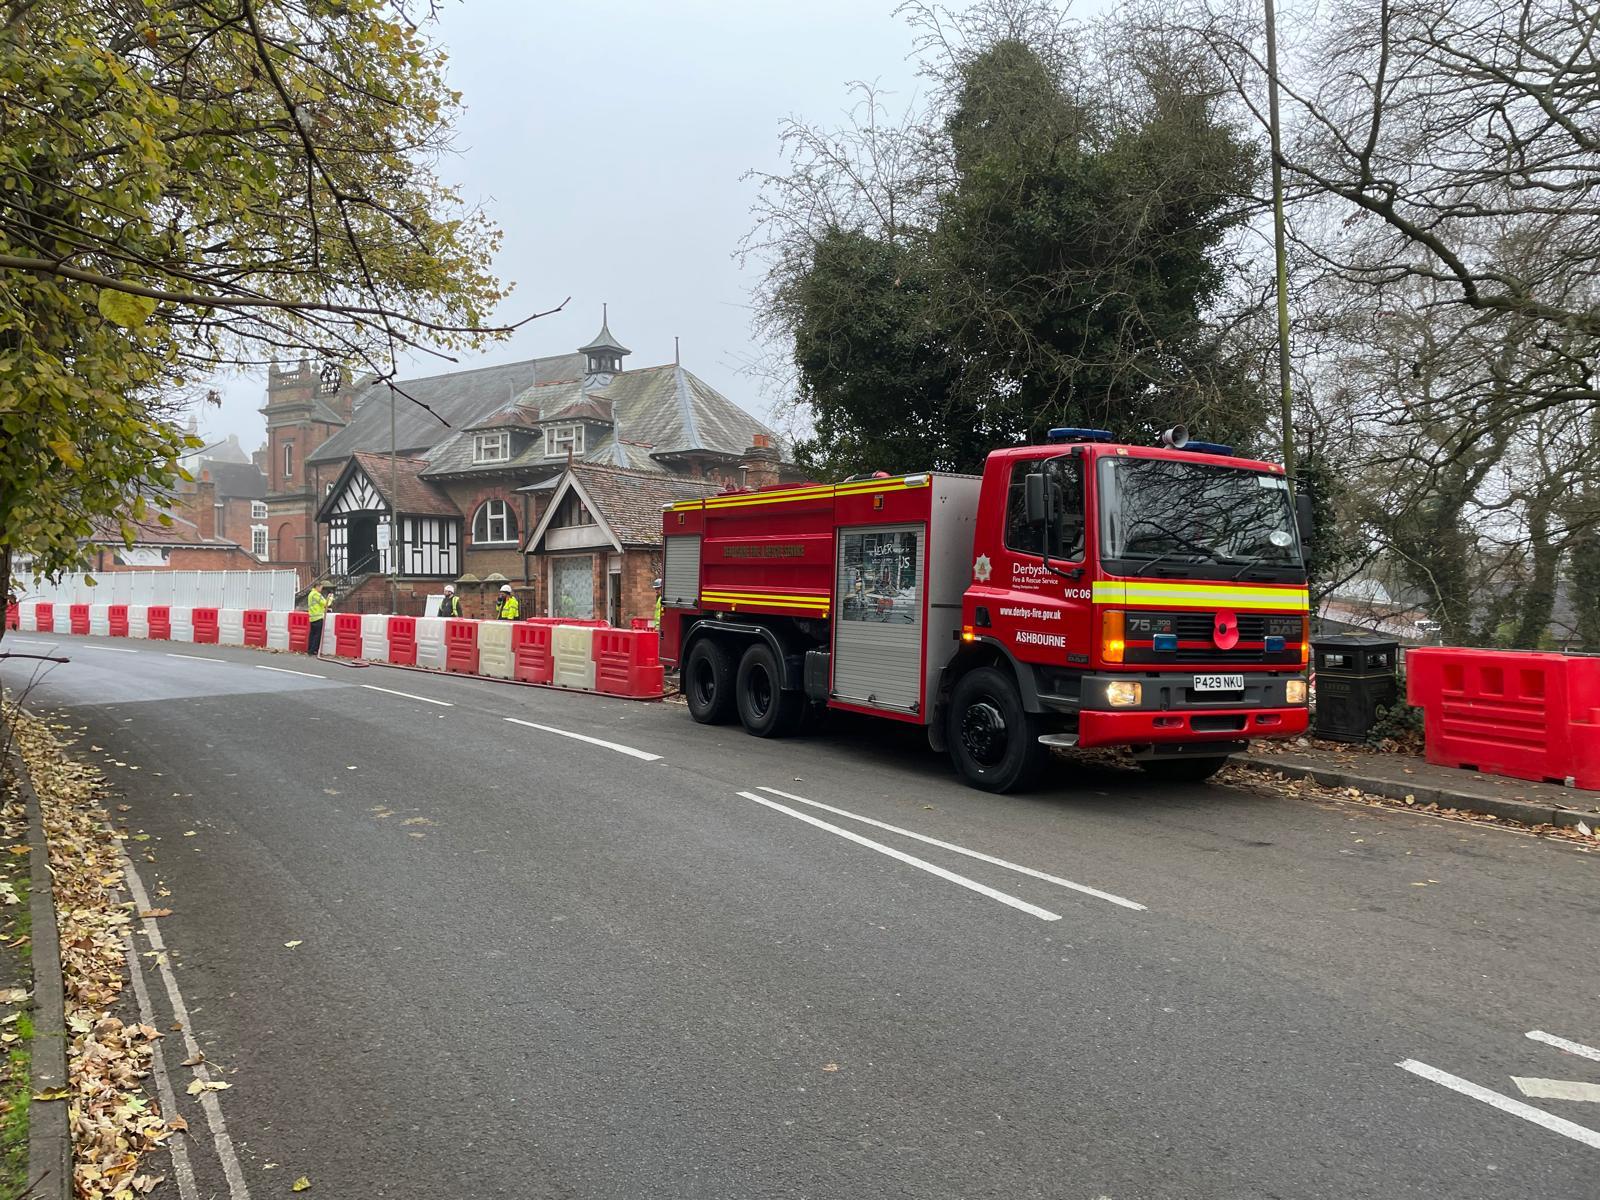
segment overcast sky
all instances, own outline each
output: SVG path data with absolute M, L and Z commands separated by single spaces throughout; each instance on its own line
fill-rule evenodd
M 487 364 L 575 350 L 599 329 L 602 302 L 609 302 L 612 332 L 634 352 L 625 365 L 646 366 L 672 361 L 674 335 L 681 337 L 683 363 L 742 406 L 767 417 L 771 399 L 743 369 L 756 353 L 747 305 L 755 268 L 741 271 L 733 255 L 749 226 L 753 186 L 739 178 L 748 170 L 777 168 L 779 123 L 790 114 L 831 124 L 843 115 L 849 80 L 876 80 L 903 103 L 917 92 L 911 30 L 893 14 L 894 0 L 801 0 L 797 2 L 681 0 L 588 0 L 581 4 L 535 4 L 522 0 L 461 0 L 447 5 L 438 36 L 451 54 L 451 81 L 466 97 L 456 156 L 443 172 L 486 205 L 506 234 L 496 269 L 517 288 L 501 315 L 515 319 L 571 299 L 564 312 L 538 321 L 474 361 Z M 263 442 L 263 377 L 227 380 L 223 407 L 199 412 L 201 431 L 211 440 L 237 433 L 247 452 Z M 439 367 L 418 364 L 411 374 L 434 374 Z

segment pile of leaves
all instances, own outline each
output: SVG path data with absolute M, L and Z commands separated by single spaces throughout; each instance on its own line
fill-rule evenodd
M 186 1126 L 182 1118 L 164 1119 L 142 1086 L 151 1069 L 151 1043 L 163 1035 L 150 1025 L 126 1023 L 111 1011 L 123 989 L 131 908 L 116 895 L 123 882 L 119 844 L 99 803 L 105 781 L 94 768 L 68 758 L 46 724 L 12 708 L 5 713 L 39 798 L 50 858 L 65 987 L 69 1085 L 63 1094 L 40 1094 L 36 1101 L 68 1100 L 73 1141 L 75 1194 L 81 1200 L 131 1200 L 154 1189 L 165 1177 L 144 1169 L 143 1155 Z

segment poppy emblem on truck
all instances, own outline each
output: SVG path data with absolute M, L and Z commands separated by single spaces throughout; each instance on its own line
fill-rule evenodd
M 991 561 L 987 555 L 979 555 L 975 561 L 973 573 L 976 580 L 981 583 L 989 580 L 992 573 L 992 566 Z
M 1214 618 L 1213 637 L 1214 644 L 1221 650 L 1232 650 L 1239 642 L 1239 634 L 1237 616 L 1230 610 L 1223 610 L 1216 613 Z

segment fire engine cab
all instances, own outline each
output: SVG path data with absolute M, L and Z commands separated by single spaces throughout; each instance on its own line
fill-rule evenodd
M 977 788 L 1004 792 L 1036 783 L 1057 747 L 1123 747 L 1156 776 L 1206 779 L 1251 738 L 1289 738 L 1307 729 L 1308 595 L 1303 542 L 1309 538 L 1309 509 L 1295 503 L 1281 466 L 1237 457 L 1228 447 L 1190 441 L 1180 425 L 1155 446 L 1116 444 L 1104 430 L 1053 429 L 1049 443 L 994 451 L 980 477 L 932 472 L 854 478 L 838 484 L 768 488 L 676 503 L 664 509 L 662 659 L 678 666 L 690 712 L 702 724 L 739 719 L 749 733 L 767 738 L 797 732 L 811 711 L 837 709 L 925 726 L 932 746 L 948 750 L 961 777 Z

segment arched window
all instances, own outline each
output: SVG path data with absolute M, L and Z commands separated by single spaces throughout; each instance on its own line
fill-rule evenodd
M 517 538 L 517 524 L 510 506 L 505 500 L 491 499 L 482 504 L 474 517 L 472 538 L 474 545 L 513 543 Z

